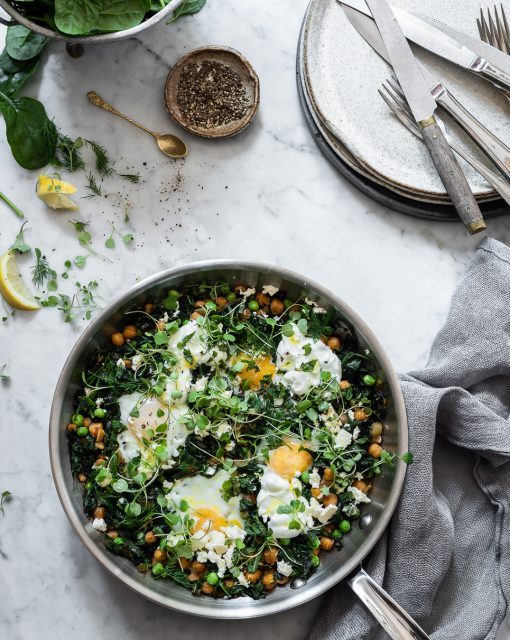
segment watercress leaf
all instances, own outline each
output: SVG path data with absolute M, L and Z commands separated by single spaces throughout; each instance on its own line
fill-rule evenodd
M 5 120 L 8 141 L 13 156 L 20 166 L 29 170 L 39 169 L 48 164 L 54 157 L 58 137 L 57 130 L 53 122 L 49 120 L 44 107 L 39 101 L 26 97 L 12 99 L 0 92 L 0 108 Z
M 113 237 L 111 235 L 105 242 L 105 247 L 109 249 L 114 249 L 115 247 L 115 241 Z
M 185 0 L 175 11 L 172 18 L 166 23 L 169 24 L 173 22 L 186 15 L 192 15 L 197 13 L 206 5 L 206 0 Z
M 113 490 L 119 493 L 121 493 L 127 490 L 128 489 L 128 485 L 127 481 L 121 478 L 117 480 L 112 484 L 112 486 Z
M 132 242 L 134 238 L 133 234 L 129 234 L 122 235 L 122 239 L 125 244 L 128 244 Z
M 79 255 L 74 258 L 74 261 L 75 265 L 79 268 L 84 268 L 86 264 L 86 256 L 83 256 Z
M 49 38 L 33 32 L 21 25 L 8 26 L 5 42 L 7 54 L 13 59 L 23 61 L 32 59 L 39 54 L 49 41 Z
M 282 335 L 286 337 L 292 337 L 294 334 L 294 330 L 293 326 L 289 323 L 286 324 L 282 326 Z
M 65 34 L 74 35 L 84 35 L 96 28 L 98 19 L 103 7 L 102 0 L 55 0 L 55 23 L 58 29 Z

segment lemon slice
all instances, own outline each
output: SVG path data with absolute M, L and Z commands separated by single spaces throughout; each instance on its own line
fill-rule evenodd
M 38 178 L 36 195 L 49 207 L 55 209 L 75 210 L 79 209 L 78 205 L 68 196 L 74 194 L 77 190 L 75 186 L 59 179 L 42 175 Z
M 40 175 L 37 184 L 37 195 L 40 196 L 49 193 L 66 194 L 71 195 L 76 193 L 77 189 L 74 185 L 56 178 L 49 177 L 44 175 Z
M 11 251 L 7 251 L 0 259 L 0 292 L 7 303 L 14 308 L 22 310 L 32 311 L 40 308 L 39 305 L 23 280 L 18 267 L 15 254 Z

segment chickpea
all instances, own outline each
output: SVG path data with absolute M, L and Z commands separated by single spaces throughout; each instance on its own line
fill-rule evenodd
M 191 320 L 195 320 L 200 317 L 204 315 L 199 311 L 195 311 L 191 314 L 190 318 Z
M 95 519 L 104 519 L 104 518 L 106 514 L 106 510 L 103 506 L 99 506 L 94 509 L 94 510 L 93 514 Z
M 152 545 L 156 543 L 157 542 L 157 538 L 153 532 L 154 531 L 148 531 L 145 535 L 145 543 Z
M 325 335 L 321 335 L 319 339 L 320 339 L 323 344 L 327 344 L 328 339 Z
M 261 571 L 258 569 L 251 573 L 249 572 L 244 573 L 245 577 L 250 584 L 254 584 L 255 583 L 260 579 L 261 575 Z
M 206 565 L 197 561 L 193 561 L 191 564 L 191 570 L 196 573 L 200 575 L 206 570 Z
M 335 525 L 333 524 L 329 524 L 324 527 L 324 531 L 327 533 L 333 533 L 331 532 L 335 529 Z
M 191 571 L 188 576 L 188 580 L 191 582 L 196 582 L 200 580 L 200 576 L 195 572 Z
M 158 320 L 156 323 L 156 327 L 158 331 L 164 331 L 166 327 L 166 323 L 162 320 Z
M 357 480 L 351 485 L 366 494 L 368 490 L 368 486 L 366 482 L 362 480 Z
M 256 300 L 262 308 L 262 306 L 270 305 L 270 299 L 268 295 L 263 293 L 257 293 L 255 297 Z
M 204 308 L 206 304 L 206 302 L 202 300 L 199 300 L 194 303 L 194 305 L 195 309 L 202 308 Z
M 203 582 L 201 588 L 202 593 L 206 594 L 204 595 L 209 595 L 213 594 L 214 590 L 214 586 L 210 584 L 207 582 Z
M 240 292 L 246 291 L 247 287 L 244 284 L 240 283 L 234 287 L 234 291 L 237 293 L 241 293 Z
M 314 556 L 318 556 L 320 554 L 321 550 L 320 544 L 319 546 L 318 546 L 312 550 L 313 557 Z
M 338 496 L 335 494 L 329 494 L 323 498 L 323 506 L 328 507 L 326 506 L 335 505 L 338 503 Z
M 340 420 L 341 424 L 345 425 L 348 421 L 348 416 L 346 414 L 342 414 L 340 417 Z
M 380 457 L 382 452 L 382 448 L 379 444 L 375 443 L 373 443 L 369 446 L 367 451 L 369 455 L 375 459 L 381 458 Z
M 185 570 L 190 569 L 191 565 L 191 561 L 187 558 L 183 557 L 180 557 L 179 560 L 180 565 L 183 570 Z
M 102 466 L 105 464 L 106 460 L 104 456 L 102 455 L 100 455 L 95 461 L 93 466 L 95 467 Z
M 165 562 L 167 559 L 167 552 L 165 551 L 160 549 L 156 549 L 154 552 L 153 557 L 156 562 Z
M 383 431 L 383 426 L 381 422 L 374 422 L 370 427 L 370 435 L 373 437 L 381 436 Z
M 367 417 L 365 410 L 363 408 L 359 408 L 354 410 L 354 419 L 358 421 L 362 421 L 366 419 Z
M 96 443 L 102 443 L 104 440 L 105 435 L 105 431 L 103 427 L 102 426 L 98 429 L 96 437 Z
M 72 432 L 76 431 L 77 427 L 74 423 L 69 423 L 67 426 L 67 431 L 71 433 Z
M 99 430 L 103 428 L 103 424 L 99 422 L 94 422 L 90 424 L 89 429 L 90 434 L 95 438 L 96 438 Z
M 92 421 L 90 417 L 85 417 L 83 421 L 83 426 L 88 427 L 92 424 Z
M 345 390 L 349 388 L 351 385 L 351 383 L 347 380 L 341 380 L 340 385 L 339 385 L 341 390 Z
M 98 450 L 103 450 L 105 446 L 104 442 L 95 442 L 95 448 L 100 449 Z
M 334 540 L 331 538 L 325 537 L 321 537 L 320 540 L 320 547 L 322 550 L 329 551 L 333 548 L 334 544 Z
M 372 436 L 371 441 L 373 443 L 380 444 L 382 441 L 382 436 Z
M 119 347 L 123 346 L 125 342 L 125 339 L 122 333 L 118 332 L 116 332 L 111 335 L 111 341 L 114 346 Z
M 318 499 L 319 498 L 322 496 L 322 493 L 320 489 L 315 487 L 311 489 L 311 494 L 313 497 Z
M 109 530 L 106 535 L 111 539 L 113 540 L 117 538 L 119 535 L 117 531 L 115 530 Z
M 225 307 L 227 303 L 227 301 L 225 297 L 220 296 L 215 299 L 215 304 L 217 305 L 218 309 L 221 309 Z
M 262 578 L 262 584 L 264 585 L 264 589 L 267 590 L 272 590 L 276 585 L 275 571 L 268 571 L 266 572 L 265 572 Z
M 240 315 L 241 315 L 241 317 L 248 319 L 251 315 L 251 310 L 247 308 L 245 308 Z
M 78 475 L 78 479 L 80 483 L 85 483 L 87 479 L 87 476 L 85 474 L 81 473 L 79 474 Z
M 144 306 L 144 310 L 147 314 L 151 314 L 154 310 L 155 307 L 154 304 L 150 303 L 146 303 Z
M 334 474 L 333 470 L 329 467 L 325 467 L 323 474 L 323 477 L 324 481 L 330 484 L 333 482 L 334 478 Z
M 223 583 L 226 588 L 233 588 L 235 585 L 235 581 L 231 579 L 225 579 Z
M 278 316 L 282 314 L 283 313 L 285 308 L 284 303 L 280 300 L 274 297 L 270 304 L 270 310 L 273 314 Z
M 269 547 L 271 548 L 266 549 L 263 554 L 264 562 L 269 565 L 273 565 L 276 563 L 278 556 L 278 549 L 274 547 Z
M 257 314 L 262 316 L 266 316 L 269 314 L 270 310 L 270 309 L 269 305 L 266 305 L 262 307 L 257 312 Z
M 131 359 L 124 359 L 123 361 L 126 369 L 130 369 L 132 365 L 132 363 Z
M 137 337 L 137 330 L 135 326 L 133 325 L 127 325 L 122 332 L 125 339 L 129 340 L 133 339 Z
M 339 350 L 341 346 L 341 342 L 337 336 L 331 336 L 327 341 L 327 345 L 330 349 L 335 350 Z

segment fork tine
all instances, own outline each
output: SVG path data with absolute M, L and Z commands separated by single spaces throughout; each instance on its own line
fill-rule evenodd
M 389 80 L 382 86 L 386 91 L 390 97 L 408 116 L 414 120 L 414 118 L 406 101 L 404 96 L 400 92 L 396 92 L 393 84 Z
M 404 126 L 412 133 L 418 138 L 422 138 L 421 134 L 418 128 L 414 123 L 407 115 L 392 99 L 387 93 L 387 87 L 383 86 L 384 90 L 378 89 L 379 94 L 393 113 Z
M 497 28 L 492 16 L 491 12 L 488 10 L 489 28 L 490 28 L 491 38 L 493 41 L 493 45 L 497 48 L 501 49 L 501 45 Z
M 501 20 L 499 14 L 498 9 L 495 5 L 494 9 L 494 13 L 496 26 L 498 33 L 498 37 L 500 45 L 500 49 L 507 54 L 507 46 L 506 41 L 503 24 Z
M 487 23 L 482 9 L 480 9 L 480 17 L 477 21 L 478 30 L 480 35 L 481 40 L 486 41 L 484 42 L 489 42 L 489 36 Z
M 507 20 L 504 8 L 501 3 L 500 7 L 503 29 L 504 36 L 506 48 L 506 53 L 509 54 L 510 52 L 510 31 Z

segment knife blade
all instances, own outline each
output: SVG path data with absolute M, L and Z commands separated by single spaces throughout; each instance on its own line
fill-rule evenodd
M 510 149 L 470 113 L 455 97 L 442 82 L 431 73 L 426 67 L 416 60 L 417 64 L 432 95 L 438 104 L 442 106 L 471 137 L 474 141 L 498 167 L 505 176 L 509 176 L 510 164 Z M 390 59 L 379 31 L 372 17 L 343 4 L 342 8 L 347 18 L 357 31 L 367 42 L 388 64 Z
M 493 83 L 510 90 L 510 59 L 507 55 L 485 43 L 428 17 L 420 17 L 392 6 L 393 11 L 406 38 L 433 53 L 476 74 Z M 365 0 L 337 0 L 340 4 L 350 7 L 370 17 L 371 13 Z
M 392 66 L 409 105 L 411 111 L 420 129 L 425 142 L 441 179 L 459 215 L 470 233 L 477 233 L 486 227 L 482 215 L 465 177 L 454 155 L 434 117 L 434 112 L 437 106 L 424 79 L 408 43 L 387 0 L 367 0 L 367 4 L 379 31 Z

